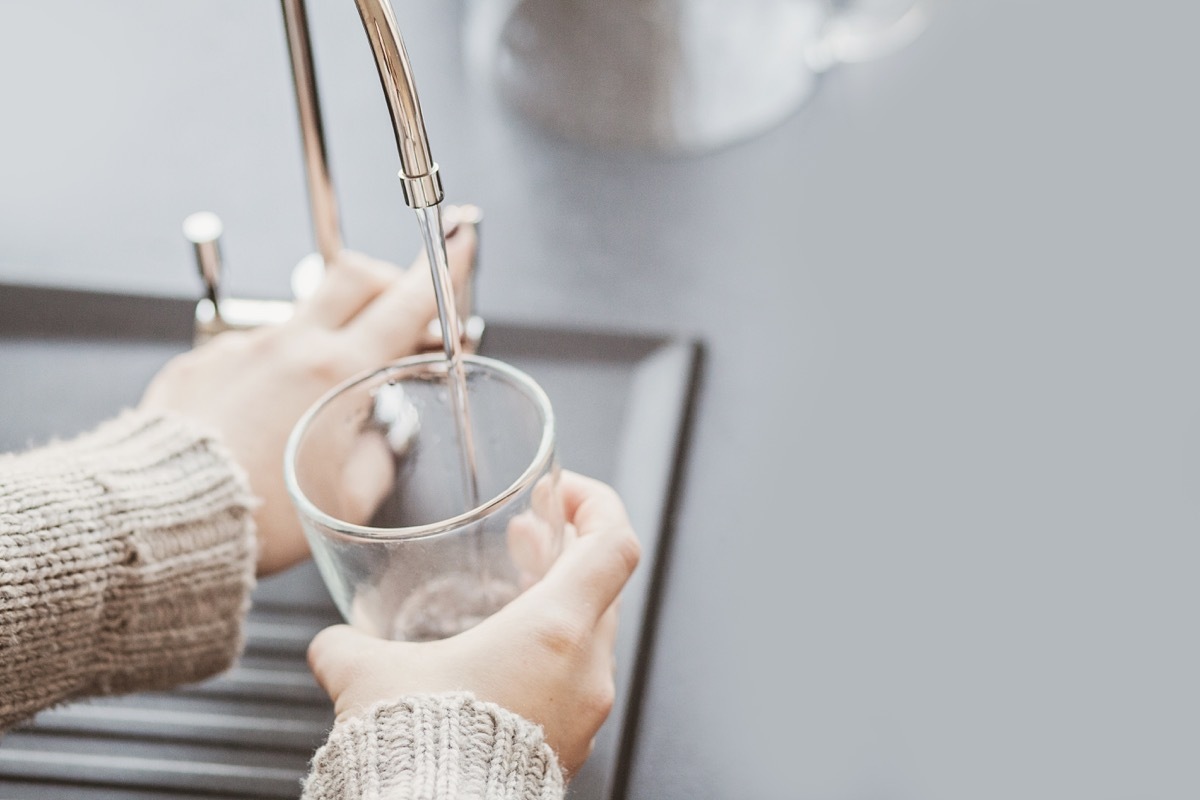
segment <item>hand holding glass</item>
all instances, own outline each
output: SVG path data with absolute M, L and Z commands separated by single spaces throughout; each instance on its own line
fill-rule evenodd
M 543 575 L 560 552 L 564 523 L 558 480 L 553 413 L 547 396 L 530 377 L 503 362 L 472 356 L 462 358 L 475 474 L 472 482 L 452 399 L 450 371 L 442 355 L 411 357 L 347 382 L 324 397 L 300 420 L 289 441 L 285 462 L 286 480 L 319 569 L 342 615 L 354 626 L 382 638 L 415 641 L 445 638 L 470 628 L 506 604 Z

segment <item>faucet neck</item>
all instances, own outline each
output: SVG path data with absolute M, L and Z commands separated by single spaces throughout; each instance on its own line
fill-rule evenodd
M 400 176 L 406 202 L 411 208 L 420 209 L 439 204 L 444 196 L 437 164 L 433 161 L 410 64 L 389 0 L 355 0 L 373 52 L 392 121 L 401 162 Z

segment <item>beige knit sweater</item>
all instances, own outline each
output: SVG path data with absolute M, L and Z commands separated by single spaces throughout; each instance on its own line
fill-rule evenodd
M 254 568 L 253 502 L 245 478 L 215 436 L 180 418 L 130 412 L 87 435 L 19 455 L 0 456 L 0 732 L 42 709 L 73 698 L 163 688 L 204 678 L 227 669 L 240 651 Z M 327 744 L 316 753 L 303 795 L 310 800 L 447 800 L 451 798 L 546 800 L 563 797 L 562 772 L 539 727 L 501 708 L 462 694 L 406 697 L 335 725 Z

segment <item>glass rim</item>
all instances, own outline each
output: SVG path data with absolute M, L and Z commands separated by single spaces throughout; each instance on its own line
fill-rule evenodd
M 455 516 L 423 525 L 389 528 L 359 525 L 338 519 L 317 507 L 300 487 L 295 468 L 296 458 L 301 441 L 314 419 L 339 396 L 355 387 L 385 375 L 416 367 L 447 363 L 444 355 L 436 353 L 428 355 L 409 356 L 349 378 L 328 391 L 303 414 L 291 432 L 285 449 L 284 474 L 286 488 L 300 515 L 344 537 L 375 541 L 416 539 L 445 533 L 480 521 L 531 484 L 535 475 L 542 473 L 552 463 L 555 446 L 555 418 L 549 398 L 539 384 L 526 373 L 502 361 L 475 355 L 462 355 L 462 363 L 502 375 L 528 394 L 543 415 L 543 429 L 538 448 L 530 463 L 518 478 L 503 491 L 475 507 Z

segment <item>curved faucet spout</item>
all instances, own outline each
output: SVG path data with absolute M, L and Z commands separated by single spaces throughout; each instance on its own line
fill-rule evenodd
M 392 120 L 402 167 L 400 175 L 406 203 L 415 210 L 439 204 L 444 196 L 437 166 L 431 155 L 426 131 L 408 57 L 389 0 L 355 0 L 372 49 Z

